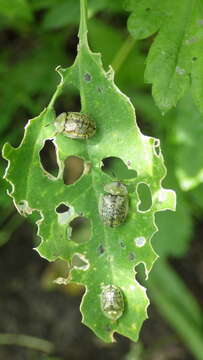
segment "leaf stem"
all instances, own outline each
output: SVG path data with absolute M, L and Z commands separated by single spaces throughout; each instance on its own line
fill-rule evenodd
M 52 353 L 54 350 L 54 345 L 50 342 L 46 340 L 26 335 L 20 334 L 13 334 L 5 333 L 7 334 L 1 333 L 0 334 L 0 345 L 15 345 L 33 349 L 39 351 L 46 353 Z
M 80 0 L 80 19 L 79 34 L 78 34 L 81 46 L 82 45 L 87 45 L 87 0 Z
M 134 39 L 129 35 L 126 39 L 124 43 L 123 43 L 121 47 L 115 56 L 111 64 L 115 72 L 118 72 L 122 66 L 133 48 L 135 44 L 136 40 Z

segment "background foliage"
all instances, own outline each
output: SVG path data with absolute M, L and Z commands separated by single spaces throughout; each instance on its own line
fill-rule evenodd
M 178 201 L 177 212 L 158 213 L 155 219 L 160 230 L 153 238 L 153 246 L 163 259 L 156 266 L 148 283 L 152 298 L 158 310 L 178 335 L 192 356 L 202 360 L 202 313 L 200 309 L 201 300 L 197 289 L 200 285 L 199 274 L 202 264 L 198 256 L 201 245 L 198 241 L 200 234 L 203 205 L 202 198 L 202 176 L 203 162 L 201 150 L 202 126 L 201 101 L 201 68 L 195 57 L 202 59 L 202 51 L 199 41 L 190 42 L 192 55 L 184 57 L 186 45 L 184 41 L 179 62 L 174 64 L 174 56 L 170 50 L 179 38 L 181 29 L 174 30 L 173 23 L 178 23 L 180 29 L 187 16 L 188 24 L 196 23 L 196 29 L 192 26 L 187 35 L 200 39 L 202 35 L 201 25 L 202 11 L 197 0 L 192 12 L 188 2 L 178 9 L 170 2 L 170 11 L 167 10 L 168 22 L 164 25 L 155 22 L 157 12 L 165 15 L 166 9 L 157 8 L 157 1 L 140 1 L 143 7 L 136 11 L 137 1 L 127 2 L 127 13 L 123 7 L 124 1 L 89 1 L 89 36 L 92 49 L 101 52 L 104 65 L 111 63 L 116 71 L 115 83 L 131 98 L 135 106 L 141 130 L 147 135 L 159 137 L 169 173 L 164 183 L 166 188 L 176 189 Z M 52 70 L 58 65 L 66 66 L 73 62 L 77 41 L 78 10 L 79 6 L 78 1 L 34 1 L 12 0 L 12 6 L 7 6 L 7 2 L 1 0 L 0 4 L 1 30 L 1 60 L 0 65 L 1 79 L 1 119 L 0 124 L 1 144 L 9 140 L 15 147 L 20 142 L 27 119 L 36 116 L 48 102 L 58 81 L 57 75 Z M 21 226 L 23 220 L 16 214 L 10 198 L 6 194 L 7 183 L 1 180 L 1 223 L 0 242 L 2 246 L 2 252 L 10 245 L 5 243 L 10 239 L 12 233 Z M 169 73 L 167 63 L 161 74 L 157 70 L 160 59 L 156 57 L 157 48 L 170 52 L 169 65 L 176 69 L 169 95 L 163 88 L 166 84 L 164 76 Z M 79 108 L 77 95 L 70 86 L 57 104 L 57 111 L 62 112 L 70 107 Z M 142 20 L 143 9 L 150 9 L 145 28 L 150 30 L 140 36 L 132 32 Z M 143 359 L 148 357 L 146 346 L 138 348 L 133 347 L 128 355 Z M 171 48 L 163 49 L 162 38 L 169 28 L 173 29 L 170 33 L 172 37 L 169 44 Z M 144 84 L 144 75 L 146 70 L 145 77 L 153 86 L 153 94 L 161 112 L 156 106 L 151 95 L 151 86 Z M 158 97 L 165 93 L 171 105 L 163 109 L 163 101 Z M 157 31 L 160 26 L 161 30 L 156 40 L 150 35 Z M 58 274 L 55 268 L 48 272 L 55 278 Z M 176 107 L 163 116 L 163 112 L 178 103 Z M 12 328 L 2 328 L 1 332 L 13 332 Z M 5 163 L 2 159 L 1 173 L 4 173 Z M 188 89 L 190 76 L 192 76 L 191 90 Z M 179 355 L 179 359 L 186 359 L 187 352 L 183 355 Z M 141 341 L 146 345 L 148 340 L 141 337 Z M 163 285 L 171 283 L 167 291 Z M 36 331 L 30 335 L 41 336 Z M 145 71 L 145 63 L 148 55 L 147 68 Z M 157 344 L 164 352 L 163 345 Z M 129 35 L 126 24 L 133 37 Z M 182 75 L 180 69 L 186 71 Z M 37 237 L 33 245 L 37 245 Z M 184 263 L 188 263 L 188 271 Z M 198 56 L 193 52 L 198 50 Z

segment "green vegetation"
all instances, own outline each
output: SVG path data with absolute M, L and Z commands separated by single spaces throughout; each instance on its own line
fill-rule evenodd
M 196 359 L 203 359 L 202 333 L 203 317 L 198 302 L 169 262 L 170 257 L 181 259 L 190 248 L 195 226 L 194 219 L 200 223 L 203 212 L 202 190 L 203 172 L 203 159 L 201 148 L 203 135 L 202 114 L 202 70 L 203 10 L 201 2 L 185 0 L 177 4 L 175 0 L 161 3 L 157 0 L 110 0 L 88 1 L 88 8 L 85 0 L 38 1 L 12 0 L 12 7 L 0 0 L 0 10 L 2 38 L 6 45 L 2 50 L 0 66 L 2 81 L 0 136 L 3 152 L 0 206 L 1 210 L 0 245 L 4 245 L 22 222 L 22 218 L 14 209 L 11 196 L 19 213 L 27 218 L 29 222 L 37 224 L 39 237 L 33 245 L 41 256 L 51 262 L 60 259 L 66 261 L 69 268 L 68 280 L 61 279 L 62 283 L 79 283 L 87 288 L 81 304 L 82 322 L 91 328 L 103 341 L 112 342 L 115 331 L 137 342 L 143 322 L 147 317 L 147 308 L 151 299 L 156 303 L 157 308 L 175 330 Z M 99 207 L 106 185 L 118 180 L 127 186 L 127 216 L 118 226 L 112 227 L 104 224 Z M 96 125 L 96 132 L 87 132 L 87 139 L 72 139 L 67 130 L 67 121 L 56 125 L 56 117 L 64 112 L 80 112 L 87 115 Z M 101 307 L 101 294 L 104 286 L 113 285 L 121 289 L 124 299 L 123 309 L 116 320 L 109 319 Z M 144 350 L 141 345 L 131 350 L 127 357 L 144 358 Z M 79 43 L 77 48 L 76 36 L 79 24 Z M 158 254 L 161 258 L 150 272 Z M 140 275 L 140 264 L 144 264 L 144 272 Z M 55 67 L 58 73 L 57 77 L 53 71 Z M 144 80 L 153 86 L 146 85 Z

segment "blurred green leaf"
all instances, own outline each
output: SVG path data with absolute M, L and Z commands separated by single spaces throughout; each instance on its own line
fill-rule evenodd
M 88 3 L 88 8 L 91 10 L 89 11 L 94 13 L 98 11 L 104 10 L 108 12 L 117 12 L 122 11 L 124 10 L 123 5 L 123 0 L 99 0 L 95 1 L 93 0 L 89 0 Z
M 199 1 L 181 0 L 183 1 L 169 0 L 162 1 L 152 0 L 144 0 L 140 1 L 132 0 L 127 0 L 127 9 L 132 12 L 128 21 L 128 28 L 130 32 L 135 39 L 142 39 L 151 35 L 158 31 L 158 34 L 152 44 L 147 60 L 147 65 L 145 73 L 145 81 L 152 84 L 152 93 L 156 103 L 160 110 L 164 113 L 177 104 L 178 100 L 182 97 L 192 83 L 192 91 L 194 98 L 200 109 L 203 113 L 202 96 L 203 98 L 203 74 L 202 70 L 203 48 L 202 44 L 203 40 L 203 20 L 202 16 L 203 12 L 203 3 Z
M 0 140 L 1 143 L 9 138 L 10 141 L 18 136 L 22 127 L 22 114 L 24 110 L 24 116 L 28 114 L 34 115 L 39 112 L 43 103 L 45 105 L 52 93 L 55 87 L 56 81 L 56 76 L 54 77 L 51 71 L 60 63 L 67 63 L 67 56 L 63 48 L 65 40 L 63 33 L 60 34 L 54 34 L 50 37 L 42 34 L 35 34 L 36 40 L 32 47 L 27 49 L 26 54 L 21 54 L 20 58 L 12 65 L 11 61 L 13 54 L 13 49 L 7 49 L 2 67 L 1 78 L 1 83 L 4 89 L 0 101 L 1 110 L 0 121 L 0 134 L 4 135 Z M 6 130 L 10 128 L 12 120 L 19 125 L 13 128 L 13 132 Z
M 0 333 L 0 345 L 7 345 L 20 346 L 38 351 L 40 351 L 46 353 L 53 353 L 55 349 L 53 344 L 51 342 L 44 339 L 38 338 L 31 336 L 22 334 L 4 333 Z
M 143 360 L 144 351 L 142 343 L 139 342 L 135 344 L 133 343 L 131 344 L 130 351 L 125 355 L 124 360 Z
M 115 59 L 115 54 L 118 54 L 123 45 L 126 41 L 127 33 L 123 32 L 118 29 L 97 19 L 90 19 L 89 24 L 90 36 L 90 42 L 95 52 L 101 51 L 103 62 L 106 69 L 111 63 L 112 67 Z M 125 60 L 125 62 L 119 72 L 115 74 L 115 80 L 118 86 L 128 91 L 133 90 L 139 87 L 143 87 L 143 77 L 144 69 L 145 55 L 142 53 L 140 43 L 136 42 L 133 46 L 128 56 Z M 108 41 L 105 40 L 108 38 Z
M 187 288 L 182 280 L 169 264 L 163 261 L 158 261 L 151 274 L 148 284 L 151 295 L 157 306 L 157 308 L 168 321 L 169 323 L 176 331 L 193 354 L 197 360 L 203 360 L 203 345 L 202 341 L 203 333 L 203 313 L 194 297 Z
M 59 28 L 65 26 L 79 23 L 80 8 L 80 4 L 79 0 L 60 0 L 54 5 L 56 6 L 51 7 L 44 17 L 43 24 L 44 29 L 52 29 Z M 123 10 L 123 0 L 96 0 L 98 1 L 93 0 L 89 0 L 88 5 L 88 13 L 90 17 L 97 12 L 105 9 L 108 11 L 119 11 Z
M 7 214 L 7 218 L 5 218 L 5 222 L 0 226 L 0 247 L 7 243 L 9 241 L 12 234 L 23 222 L 24 221 L 22 217 L 17 213 L 13 209 L 14 213 L 11 213 L 10 209 L 9 208 L 9 213 Z M 0 210 L 3 216 L 5 213 L 5 209 L 0 209 Z
M 196 205 L 195 208 L 198 216 L 199 213 L 200 217 L 201 218 L 202 218 L 203 206 L 203 183 L 198 186 L 190 191 L 189 190 L 189 195 L 192 202 Z M 196 209 L 197 206 L 200 209 Z
M 203 153 L 202 149 L 203 139 L 203 115 L 199 111 L 197 107 L 194 103 L 192 99 L 190 92 L 180 102 L 177 107 L 176 112 L 176 123 L 172 134 L 174 141 L 176 145 L 176 174 L 180 184 L 181 188 L 186 191 L 190 190 L 198 185 L 203 182 Z
M 202 151 L 203 133 L 203 116 L 195 104 L 190 92 L 188 92 L 179 103 L 175 109 L 166 115 L 166 122 L 163 118 L 156 110 L 149 96 L 137 94 L 134 99 L 136 106 L 144 117 L 145 121 L 151 123 L 154 129 L 153 132 L 163 139 L 163 144 L 166 144 L 165 148 L 166 158 L 171 157 L 171 173 L 174 171 L 181 189 L 185 191 L 191 190 L 203 182 L 203 155 Z
M 30 5 L 33 10 L 38 10 L 47 9 L 49 8 L 57 5 L 57 2 L 58 4 L 60 0 L 29 0 Z
M 133 13 L 129 16 L 128 23 L 128 28 L 133 37 L 138 40 L 143 39 L 150 36 L 157 31 L 160 27 L 163 21 L 163 16 L 166 15 L 164 9 L 166 1 L 162 4 L 156 0 L 144 0 L 140 1 L 132 0 L 126 0 L 125 5 L 127 10 Z
M 55 6 L 51 7 L 47 12 L 44 18 L 43 23 L 43 27 L 46 29 L 53 29 L 58 28 L 72 24 L 77 24 L 79 21 L 80 8 L 80 4 L 79 0 L 67 0 L 65 1 L 58 1 Z
M 29 4 L 27 0 L 10 0 L 8 1 L 4 0 L 0 0 L 0 15 L 5 17 L 10 21 L 16 20 L 17 19 L 18 21 L 21 20 L 31 21 L 32 19 L 32 13 Z
M 162 213 L 158 213 L 156 216 L 156 223 L 158 227 L 159 231 L 154 235 L 153 240 L 153 246 L 158 254 L 161 256 L 172 256 L 179 257 L 184 255 L 187 251 L 189 246 L 193 231 L 193 226 L 190 208 L 188 204 L 184 199 L 181 193 L 177 193 L 177 204 L 176 213 L 169 211 Z

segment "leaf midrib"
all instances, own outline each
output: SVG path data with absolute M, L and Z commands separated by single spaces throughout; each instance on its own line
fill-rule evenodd
M 79 74 L 80 92 L 82 108 L 86 108 L 86 104 L 85 91 L 83 86 L 82 75 L 83 64 L 82 55 L 82 51 L 83 47 L 81 46 L 80 48 L 79 46 L 78 59 L 78 63 L 77 61 L 78 66 Z M 103 239 L 104 243 L 105 246 L 104 246 L 107 253 L 106 259 L 108 259 L 110 254 L 110 252 L 108 255 L 108 248 L 109 250 L 108 243 L 108 237 L 107 232 L 104 226 L 103 227 L 103 231 L 104 235 Z M 91 178 L 92 188 L 93 188 L 96 200 L 96 203 L 100 195 L 96 189 L 95 185 L 94 184 L 94 172 L 91 171 Z M 90 154 L 89 147 L 87 140 L 85 140 L 86 142 L 86 148 L 88 160 L 91 162 L 91 158 Z M 111 274 L 111 279 L 115 278 L 114 277 L 113 274 L 113 270 L 111 261 L 109 261 L 109 271 Z M 91 56 L 89 49 L 90 48 L 86 48 L 86 49 L 89 53 L 89 56 Z M 112 279 L 112 283 L 113 283 L 113 280 Z M 84 43 L 83 45 L 85 47 Z M 97 209 L 98 211 L 98 206 Z

